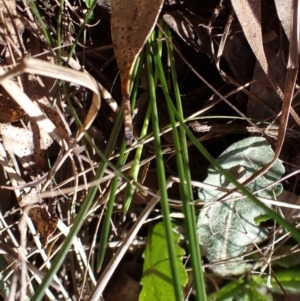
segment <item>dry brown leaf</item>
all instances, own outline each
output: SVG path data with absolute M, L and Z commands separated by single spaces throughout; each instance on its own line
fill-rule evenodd
M 250 87 L 250 92 L 255 96 L 261 100 L 265 105 L 271 108 L 274 112 L 278 113 L 281 109 L 282 103 L 280 98 L 272 87 L 266 75 L 257 60 L 253 73 L 253 79 L 257 79 Z M 264 48 L 269 64 L 269 68 L 271 72 L 274 76 L 279 86 L 283 89 L 285 81 L 286 73 L 286 67 L 282 59 L 278 54 L 278 50 L 279 40 L 273 31 L 271 31 L 264 35 Z M 270 117 L 270 113 L 266 110 L 253 101 L 248 101 L 247 106 L 247 116 L 254 119 L 258 120 L 262 120 Z
M 47 163 L 45 154 L 45 150 L 51 145 L 53 141 L 51 137 L 37 126 L 32 122 L 31 126 L 33 131 L 22 128 L 15 127 L 7 124 L 0 124 L 0 134 L 2 135 L 3 143 L 4 148 L 9 152 L 14 154 L 18 156 L 21 163 L 25 169 L 29 169 L 30 173 L 34 175 L 47 168 Z
M 263 46 L 262 34 L 261 29 L 261 0 L 231 0 L 231 2 L 248 42 L 261 65 L 264 70 L 267 70 L 268 64 L 264 53 Z
M 111 7 L 112 12 L 111 17 L 111 30 L 113 45 L 121 79 L 123 104 L 124 110 L 124 115 L 125 137 L 127 144 L 131 144 L 133 139 L 133 133 L 129 95 L 130 76 L 137 57 L 141 51 L 146 41 L 153 29 L 155 25 L 163 4 L 163 0 L 111 0 Z
M 20 41 L 22 43 L 20 36 L 23 32 L 24 30 L 24 26 L 20 19 L 19 18 L 16 9 L 16 1 L 14 0 L 0 0 L 0 44 L 6 45 L 9 41 L 13 42 L 14 44 L 18 46 Z
M 0 123 L 9 123 L 17 121 L 23 118 L 24 114 L 25 114 L 24 110 L 19 106 L 18 106 L 16 102 L 11 99 L 4 89 L 0 88 Z
M 65 147 L 64 141 L 60 136 L 55 126 L 34 103 L 30 100 L 28 96 L 22 92 L 20 88 L 9 78 L 19 74 L 26 73 L 34 73 L 45 76 L 73 82 L 91 89 L 93 92 L 92 102 L 86 116 L 78 133 L 76 139 L 77 142 L 83 137 L 84 133 L 89 127 L 95 118 L 100 108 L 101 104 L 100 90 L 99 87 L 93 78 L 88 74 L 80 72 L 64 67 L 56 65 L 40 60 L 31 58 L 29 59 L 24 59 L 17 65 L 6 73 L 0 67 L 0 83 L 11 97 L 23 108 L 30 117 L 38 123 L 40 128 L 42 128 L 55 140 L 62 146 Z
M 40 234 L 42 246 L 42 249 L 46 247 L 52 235 L 56 229 L 57 227 L 58 221 L 58 217 L 51 212 L 49 212 L 48 207 L 45 203 L 39 203 L 30 208 L 29 212 L 29 216 L 32 220 L 35 226 Z
M 28 156 L 33 154 L 33 136 L 32 132 L 26 129 L 16 127 L 6 124 L 0 124 L 0 134 L 2 135 L 4 148 L 6 149 L 6 151 L 10 152 L 20 157 Z
M 269 66 L 264 50 L 263 43 L 261 25 L 261 0 L 231 0 L 232 5 L 236 14 L 241 25 L 246 38 L 260 65 L 275 90 L 282 100 L 284 99 L 284 95 L 276 79 L 276 74 L 275 76 Z M 291 109 L 291 114 L 296 122 L 299 124 L 299 117 L 292 107 Z M 293 12 L 292 6 L 288 12 L 289 16 L 290 20 Z M 297 28 L 297 24 L 295 24 L 295 28 Z M 294 2 L 296 5 L 297 1 Z
M 281 90 L 269 69 L 268 62 L 266 58 L 263 46 L 262 32 L 261 27 L 261 0 L 231 0 L 232 5 L 240 23 L 246 38 L 251 48 L 255 55 L 263 70 L 267 76 L 270 82 L 280 97 L 283 98 L 283 94 Z
M 41 198 L 38 191 L 34 188 L 32 188 L 29 193 L 25 195 L 19 203 L 20 207 L 32 206 L 34 204 L 41 202 Z
M 33 137 L 33 133 L 27 129 L 15 127 L 7 124 L 0 124 L 0 132 L 2 136 L 3 140 L 3 144 L 6 150 L 20 157 L 31 155 L 33 154 L 34 150 Z M 42 144 L 43 149 L 47 149 L 51 145 L 53 141 L 47 134 L 42 138 L 41 146 Z
M 292 22 L 290 15 L 291 17 L 291 12 L 293 4 L 293 0 L 277 0 L 273 1 L 275 2 L 277 13 L 282 26 L 288 39 L 290 40 L 290 32 L 291 20 Z
M 26 184 L 26 183 L 16 171 L 14 167 L 15 166 L 11 166 L 10 161 L 10 159 L 7 154 L 2 144 L 0 142 L 0 163 L 11 182 L 13 186 Z M 24 188 L 24 191 L 27 193 L 31 190 L 27 188 Z M 16 195 L 19 196 L 18 192 L 17 191 Z M 7 179 L 8 178 L 5 178 L 5 184 Z M 4 181 L 1 182 L 4 184 Z M 0 188 L 4 188 L 6 187 L 2 187 Z M 6 199 L 9 200 L 9 198 Z
M 33 135 L 33 146 L 34 144 L 33 156 L 34 156 L 36 171 L 38 175 L 42 171 L 46 172 L 48 168 L 46 155 L 46 151 L 53 141 L 51 137 L 42 129 L 40 129 L 38 125 L 35 121 L 31 121 L 30 124 Z
M 26 212 L 31 219 L 37 230 L 40 234 L 42 244 L 42 248 L 46 247 L 48 243 L 51 236 L 56 229 L 58 222 L 58 218 L 56 212 L 56 200 L 52 199 L 49 205 L 49 210 L 47 205 L 44 201 L 40 196 L 39 192 L 34 188 L 33 188 L 28 194 L 24 196 L 19 205 L 22 207 L 24 212 Z
M 176 11 L 165 12 L 162 17 L 166 24 L 171 27 L 182 40 L 189 45 L 196 51 L 200 51 L 206 54 L 211 58 L 212 56 L 211 46 L 210 42 L 207 28 L 203 25 L 199 24 L 199 20 L 194 17 L 196 16 L 188 11 L 189 10 L 185 11 L 175 10 Z
M 286 83 L 287 85 L 284 90 L 285 96 L 282 91 L 278 83 L 275 76 L 269 66 L 264 50 L 262 42 L 261 19 L 261 0 L 231 0 L 231 2 L 239 21 L 241 25 L 246 38 L 260 65 L 274 89 L 283 101 L 282 111 L 287 115 L 289 110 L 294 119 L 299 126 L 300 124 L 300 120 L 298 115 L 290 104 L 293 87 L 292 86 L 292 81 L 290 78 Z M 281 123 L 282 123 L 281 127 L 284 128 L 283 125 L 286 121 L 287 116 L 285 116 L 282 112 Z M 290 15 L 294 21 L 294 9 L 290 11 Z M 278 142 L 283 138 L 280 134 L 278 138 Z M 295 28 L 298 28 L 297 22 L 295 21 Z M 290 65 L 297 65 L 294 61 Z M 298 3 L 297 1 L 293 1 L 294 5 Z M 291 39 L 291 45 L 295 42 Z M 297 35 L 294 39 L 297 40 Z M 294 54 L 293 57 L 297 57 Z M 297 31 L 294 29 L 295 33 Z
M 16 108 L 8 107 L 4 105 L 0 104 L 0 122 L 3 123 L 9 123 L 17 121 L 23 118 L 24 112 L 21 108 Z
M 39 103 L 39 105 L 42 110 L 45 114 L 53 123 L 56 127 L 61 137 L 69 144 L 71 143 L 71 139 L 69 134 L 64 125 L 58 113 L 53 109 L 49 107 L 42 103 Z

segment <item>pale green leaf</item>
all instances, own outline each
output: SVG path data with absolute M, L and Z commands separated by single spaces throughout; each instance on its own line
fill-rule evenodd
M 143 286 L 140 294 L 139 301 L 164 301 L 166 300 L 171 301 L 176 300 L 173 288 L 172 278 L 167 247 L 164 227 L 163 223 L 158 223 L 153 228 L 147 242 L 144 256 L 145 258 L 143 270 L 142 284 Z M 180 237 L 178 233 L 173 232 L 174 243 L 176 246 L 176 250 L 178 265 L 182 288 L 187 284 L 187 273 L 182 262 L 182 258 L 185 253 L 184 249 L 178 246 L 179 239 Z
M 208 301 L 254 301 L 252 300 L 259 301 L 272 301 L 273 299 L 272 294 L 268 290 L 266 284 L 266 278 L 261 278 L 257 276 L 252 276 L 250 279 L 236 280 L 230 282 L 224 286 L 218 291 L 208 296 Z
M 215 273 L 223 276 L 230 275 L 238 275 L 250 270 L 252 266 L 249 264 L 240 262 L 245 252 L 253 247 L 255 243 L 259 243 L 267 238 L 268 231 L 260 227 L 258 223 L 259 217 L 265 216 L 265 211 L 261 208 L 257 206 L 248 198 L 236 201 L 229 200 L 218 202 L 204 208 L 200 213 L 197 225 L 199 241 L 201 248 L 206 254 L 208 259 L 211 263 L 226 260 L 226 263 L 212 265 L 212 269 Z M 222 167 L 232 173 L 240 182 L 244 181 L 270 162 L 274 157 L 274 153 L 270 145 L 267 140 L 261 137 L 250 137 L 235 143 L 228 148 L 219 156 L 217 160 Z M 284 168 L 280 160 L 277 160 L 268 172 L 251 183 L 246 188 L 251 192 L 263 189 L 256 196 L 272 199 L 282 192 L 282 184 L 277 184 L 269 188 L 264 188 L 280 179 L 284 172 Z M 222 175 L 211 166 L 208 170 L 208 175 L 204 183 L 226 188 L 231 189 L 236 187 L 227 181 L 223 175 Z M 199 189 L 199 198 L 207 202 L 211 202 L 216 200 L 226 193 L 217 190 Z

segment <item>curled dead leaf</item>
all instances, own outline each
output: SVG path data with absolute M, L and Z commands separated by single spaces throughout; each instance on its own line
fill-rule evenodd
M 129 146 L 132 142 L 133 138 L 133 130 L 129 97 L 129 88 L 131 72 L 135 62 L 144 45 L 155 25 L 163 4 L 163 0 L 132 0 L 128 1 L 122 0 L 111 0 L 111 7 L 112 12 L 111 17 L 111 31 L 114 50 L 120 74 L 121 80 L 124 115 L 125 138 Z

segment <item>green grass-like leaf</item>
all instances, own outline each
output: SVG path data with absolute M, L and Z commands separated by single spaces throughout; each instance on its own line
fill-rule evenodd
M 172 277 L 174 292 L 175 292 L 176 300 L 178 301 L 183 299 L 180 276 L 179 274 L 176 260 L 175 245 L 173 241 L 172 227 L 170 219 L 170 209 L 168 201 L 168 194 L 167 190 L 164 163 L 161 144 L 159 124 L 154 80 L 152 68 L 152 59 L 150 49 L 150 47 L 154 40 L 153 34 L 150 38 L 150 43 L 146 43 L 146 56 L 148 75 L 149 96 L 151 104 L 152 110 L 152 125 L 154 138 L 154 142 L 156 157 L 157 174 L 160 193 L 161 199 L 161 206 L 162 210 L 163 218 L 166 234 L 167 248 L 170 260 L 170 264 L 173 277 Z M 160 60 L 158 53 L 157 51 L 154 55 L 154 60 Z
M 179 180 L 180 178 L 180 195 L 183 202 L 183 211 L 185 215 L 184 221 L 186 230 L 191 262 L 192 267 L 197 300 L 206 301 L 206 292 L 201 260 L 200 255 L 200 249 L 197 237 L 196 228 L 196 216 L 194 207 L 190 205 L 193 200 L 193 194 L 192 189 L 189 158 L 187 142 L 187 137 L 184 129 L 179 128 L 179 135 L 177 131 L 176 122 L 170 103 L 170 98 L 167 87 L 166 80 L 162 78 L 164 73 L 161 73 L 161 83 L 166 99 L 168 99 L 167 104 L 171 122 L 172 130 L 176 152 L 176 158 Z M 181 99 L 177 77 L 174 56 L 172 44 L 167 40 L 167 47 L 171 69 L 172 81 L 176 103 L 179 115 L 182 120 L 184 119 L 183 111 L 181 103 Z M 165 26 L 166 33 L 171 37 L 171 33 L 169 27 Z M 157 60 L 157 65 L 159 70 L 162 70 L 162 64 Z
M 92 6 L 95 1 L 93 0 L 83 0 L 83 1 L 89 9 L 90 8 L 92 7 Z

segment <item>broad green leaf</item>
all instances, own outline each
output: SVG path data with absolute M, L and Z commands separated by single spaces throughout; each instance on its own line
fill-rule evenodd
M 208 296 L 208 301 L 216 301 L 233 300 L 233 297 L 238 294 L 238 292 L 242 290 L 245 284 L 244 285 L 244 280 L 234 280 L 225 285 L 216 292 Z
M 230 282 L 224 286 L 217 292 L 208 296 L 208 301 L 254 301 L 252 300 L 259 301 L 270 301 L 274 299 L 271 294 L 268 290 L 266 286 L 266 278 L 261 278 L 257 276 L 252 276 L 250 279 L 236 280 Z
M 243 289 L 235 296 L 233 300 L 236 301 L 269 301 L 273 300 L 273 298 L 267 287 L 265 279 L 261 278 L 257 276 L 252 276 L 249 280 L 245 281 L 245 285 Z
M 291 294 L 295 294 L 299 295 L 300 293 L 300 279 L 299 266 L 288 269 L 283 269 L 275 270 L 274 272 L 276 276 L 278 281 L 287 293 Z M 282 289 L 278 284 L 274 278 L 273 277 L 271 282 L 272 286 L 272 291 L 274 292 L 283 294 Z
M 159 223 L 154 226 L 150 235 L 147 241 L 144 257 L 145 257 L 142 281 L 143 288 L 140 294 L 139 301 L 164 301 L 166 300 L 171 301 L 176 300 L 175 298 L 172 281 L 172 276 L 170 267 L 167 247 L 164 227 L 163 223 Z M 178 246 L 179 239 L 180 237 L 178 233 L 173 232 L 174 243 L 176 246 L 176 251 L 181 282 L 183 289 L 187 282 L 187 273 L 182 262 L 182 258 L 185 253 L 184 249 Z
M 222 276 L 231 275 L 239 275 L 251 269 L 252 265 L 240 262 L 243 257 L 243 253 L 252 248 L 255 242 L 257 244 L 267 238 L 268 231 L 258 226 L 260 217 L 265 217 L 265 211 L 261 208 L 257 206 L 248 198 L 236 201 L 232 201 L 231 199 L 206 206 L 200 213 L 197 225 L 199 241 L 201 248 L 206 254 L 208 259 L 211 263 L 226 260 L 226 263 L 212 265 L 212 270 L 217 274 Z M 274 153 L 270 145 L 267 140 L 261 137 L 250 137 L 235 143 L 228 148 L 219 156 L 217 160 L 222 167 L 235 175 L 240 182 L 244 181 L 270 162 L 274 157 Z M 272 199 L 281 193 L 283 188 L 281 184 L 277 184 L 269 188 L 264 188 L 280 179 L 284 172 L 284 168 L 280 160 L 276 160 L 271 169 L 265 174 L 245 187 L 251 192 L 263 189 L 256 196 Z M 204 183 L 229 189 L 236 188 L 231 183 L 227 182 L 224 176 L 220 174 L 211 166 L 208 170 L 208 175 Z M 199 198 L 207 202 L 212 202 L 223 196 L 226 192 L 221 192 L 217 190 L 199 189 Z

